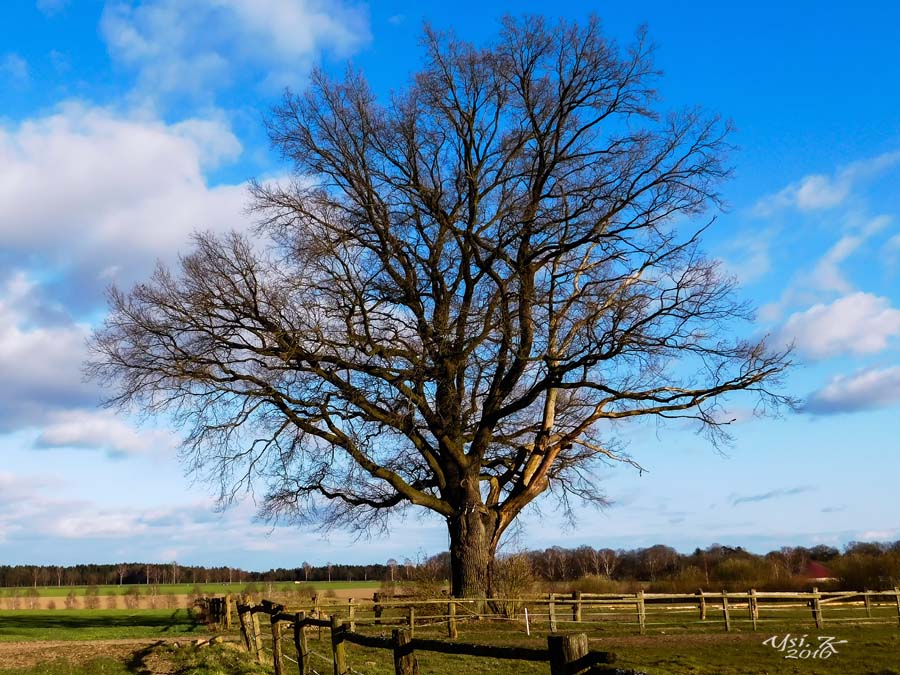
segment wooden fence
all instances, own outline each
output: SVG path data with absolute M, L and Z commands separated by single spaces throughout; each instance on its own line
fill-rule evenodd
M 594 667 L 592 672 L 599 673 L 598 666 L 614 662 L 615 656 L 608 652 L 589 650 L 587 634 L 547 636 L 547 648 L 495 646 L 416 638 L 409 628 L 394 628 L 390 638 L 364 634 L 354 631 L 352 621 L 338 616 L 308 616 L 305 611 L 287 612 L 284 606 L 264 600 L 260 605 L 237 604 L 243 646 L 262 664 L 272 663 L 276 675 L 286 674 L 285 659 L 295 660 L 285 655 L 284 628 L 291 628 L 296 662 L 300 675 L 307 675 L 313 671 L 311 659 L 312 655 L 306 632 L 308 628 L 327 629 L 330 633 L 330 656 L 334 675 L 349 675 L 352 671 L 348 664 L 345 643 L 392 651 L 396 675 L 418 675 L 419 671 L 416 652 L 424 651 L 458 655 L 542 662 L 549 663 L 550 675 L 576 675 Z M 271 635 L 271 660 L 267 653 L 263 636 L 266 629 Z M 266 628 L 260 620 L 261 615 L 267 617 Z M 410 625 L 416 625 L 413 612 Z
M 422 600 L 375 597 L 365 601 L 316 598 L 302 607 L 287 610 L 284 605 L 265 600 L 256 605 L 233 601 L 231 597 L 204 599 L 203 604 L 208 619 L 222 629 L 231 627 L 235 608 L 243 644 L 261 662 L 272 662 L 277 675 L 284 673 L 285 649 L 295 652 L 301 675 L 312 672 L 306 631 L 313 628 L 330 646 L 334 675 L 349 674 L 344 643 L 392 651 L 397 675 L 417 674 L 416 651 L 548 662 L 551 674 L 580 672 L 582 668 L 614 661 L 610 653 L 588 651 L 586 633 L 612 629 L 617 633 L 661 631 L 670 627 L 733 630 L 754 630 L 807 623 L 819 628 L 843 624 L 891 623 L 900 626 L 900 588 L 889 591 L 791 592 L 697 592 L 693 594 L 591 594 L 579 592 L 494 601 L 446 598 Z M 481 645 L 458 642 L 458 622 L 474 619 L 515 622 L 516 628 L 530 634 L 532 627 L 547 634 L 547 648 Z M 416 638 L 416 628 L 442 626 L 448 640 Z M 356 631 L 359 626 L 392 627 L 391 637 L 370 635 Z M 291 627 L 293 651 L 285 641 L 284 629 Z M 557 634 L 563 630 L 580 630 L 578 635 Z
M 457 638 L 457 621 L 472 619 L 517 620 L 527 631 L 530 625 L 537 625 L 549 632 L 578 629 L 641 633 L 673 627 L 721 630 L 759 629 L 774 625 L 812 624 L 818 629 L 827 625 L 881 623 L 900 624 L 900 588 L 888 591 L 784 592 L 713 592 L 699 591 L 693 594 L 659 594 L 639 592 L 632 594 L 592 594 L 577 592 L 488 602 L 475 600 L 446 598 L 421 600 L 377 598 L 363 601 L 350 599 L 346 601 L 317 597 L 310 603 L 298 607 L 311 617 L 339 614 L 345 617 L 352 630 L 366 624 L 403 626 L 414 637 L 416 626 L 426 624 L 446 624 L 448 638 Z M 208 610 L 222 627 L 230 627 L 230 601 L 212 599 Z

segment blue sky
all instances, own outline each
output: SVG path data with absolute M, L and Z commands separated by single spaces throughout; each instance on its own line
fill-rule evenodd
M 178 433 L 163 420 L 140 422 L 96 407 L 105 392 L 80 378 L 86 337 L 105 312 L 103 291 L 111 282 L 125 287 L 147 276 L 156 260 L 173 261 L 193 230 L 248 228 L 246 180 L 279 176 L 288 169 L 268 146 L 261 122 L 286 85 L 299 91 L 314 64 L 340 74 L 349 60 L 362 69 L 380 96 L 404 85 L 419 61 L 418 39 L 423 19 L 475 42 L 490 39 L 504 13 L 546 12 L 547 2 L 440 2 L 304 0 L 78 0 L 15 0 L 0 6 L 0 395 L 0 563 L 63 563 L 144 560 L 266 568 L 332 561 L 375 561 L 440 552 L 447 542 L 441 521 L 412 517 L 378 541 L 358 542 L 340 531 L 327 535 L 255 522 L 252 496 L 221 514 L 214 512 L 209 487 L 192 482 L 177 460 Z M 591 545 L 629 548 L 664 543 L 684 551 L 718 542 L 764 551 L 786 545 L 900 539 L 900 357 L 900 74 L 896 31 L 900 6 L 889 2 L 693 3 L 588 3 L 559 1 L 552 12 L 574 20 L 596 11 L 609 34 L 625 44 L 643 22 L 654 39 L 665 107 L 700 106 L 735 122 L 734 178 L 724 187 L 728 206 L 705 239 L 705 248 L 742 281 L 741 294 L 759 309 L 752 331 L 795 344 L 800 364 L 785 382 L 783 390 L 804 400 L 803 411 L 761 420 L 735 407 L 734 444 L 718 451 L 684 425 L 638 424 L 620 429 L 630 452 L 649 472 L 616 465 L 597 480 L 613 503 L 607 510 L 581 510 L 577 525 L 568 527 L 550 502 L 525 517 L 509 548 Z

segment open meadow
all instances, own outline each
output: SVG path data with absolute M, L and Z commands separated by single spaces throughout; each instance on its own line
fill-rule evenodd
M 175 675 L 250 674 L 273 673 L 271 666 L 261 667 L 247 654 L 236 650 L 240 637 L 236 628 L 221 635 L 232 644 L 198 648 L 194 643 L 214 637 L 213 632 L 183 610 L 172 612 L 91 610 L 66 612 L 0 612 L 0 675 Z M 560 625 L 563 634 L 587 629 L 590 649 L 613 652 L 618 658 L 614 666 L 655 675 L 743 675 L 792 673 L 810 675 L 900 675 L 900 626 L 884 624 L 816 628 L 791 621 L 754 631 L 741 627 L 725 634 L 714 623 L 701 630 L 692 621 L 636 636 L 621 624 L 601 627 Z M 417 650 L 416 654 L 422 675 L 466 674 L 481 675 L 542 675 L 550 672 L 547 663 L 452 655 Z M 529 637 L 522 621 L 459 621 L 459 637 L 451 642 L 517 647 L 547 648 L 547 622 L 533 624 Z M 346 658 L 351 673 L 366 675 L 395 675 L 391 650 L 347 645 Z M 306 630 L 314 671 L 332 673 L 330 631 Z M 826 656 L 791 659 L 779 645 L 787 634 L 819 646 L 826 637 L 835 648 Z M 416 638 L 446 640 L 446 625 L 437 624 L 416 626 Z M 356 630 L 370 636 L 391 636 L 388 626 L 360 625 Z M 288 631 L 282 644 L 286 657 L 297 658 Z M 265 646 L 271 650 L 271 635 L 264 630 Z M 286 672 L 294 672 L 295 664 L 285 660 Z

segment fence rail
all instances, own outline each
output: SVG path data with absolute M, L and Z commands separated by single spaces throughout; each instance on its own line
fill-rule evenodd
M 548 645 L 546 649 L 516 646 L 500 646 L 415 638 L 409 629 L 394 628 L 390 638 L 362 634 L 352 630 L 350 622 L 334 614 L 327 618 L 307 616 L 305 611 L 287 612 L 284 606 L 263 600 L 259 605 L 238 603 L 236 607 L 240 624 L 242 641 L 246 650 L 255 655 L 259 663 L 268 664 L 270 660 L 265 647 L 259 615 L 267 616 L 271 635 L 271 662 L 277 675 L 285 674 L 283 639 L 284 627 L 292 627 L 294 648 L 300 675 L 307 675 L 313 671 L 311 657 L 316 654 L 309 648 L 306 632 L 307 627 L 326 628 L 330 629 L 331 658 L 334 675 L 348 675 L 352 672 L 347 662 L 345 643 L 392 651 L 396 675 L 419 675 L 416 652 L 424 651 L 475 657 L 542 662 L 548 662 L 551 675 L 575 675 L 598 665 L 613 663 L 616 657 L 610 652 L 589 650 L 586 634 L 548 636 Z M 209 610 L 219 607 L 219 603 L 209 604 Z
M 741 625 L 750 625 L 755 631 L 760 625 L 789 621 L 796 623 L 804 616 L 819 629 L 830 622 L 900 623 L 900 588 L 886 591 L 855 591 L 765 592 L 753 590 L 742 592 L 720 592 L 698 591 L 692 594 L 659 593 L 597 594 L 577 592 L 491 601 L 447 598 L 425 600 L 391 599 L 378 596 L 371 600 L 330 601 L 317 597 L 310 603 L 297 607 L 313 617 L 337 614 L 345 615 L 352 628 L 361 625 L 405 626 L 414 635 L 416 626 L 433 623 L 448 624 L 448 637 L 457 638 L 457 621 L 468 618 L 521 619 L 527 608 L 531 623 L 546 622 L 551 633 L 577 625 L 632 627 L 642 634 L 649 628 L 688 623 L 709 627 L 719 625 L 727 632 Z M 215 610 L 221 613 L 230 604 L 226 602 Z
M 320 641 L 328 630 L 335 675 L 351 673 L 346 664 L 345 643 L 393 651 L 396 675 L 417 673 L 416 651 L 425 651 L 481 657 L 549 662 L 551 674 L 580 672 L 572 664 L 612 662 L 612 654 L 588 651 L 585 632 L 575 636 L 557 634 L 562 630 L 588 630 L 611 626 L 644 632 L 676 626 L 722 627 L 726 632 L 749 626 L 754 631 L 767 626 L 813 622 L 818 629 L 826 625 L 884 623 L 900 624 L 900 588 L 887 591 L 777 592 L 716 592 L 698 591 L 693 594 L 656 593 L 594 594 L 579 592 L 488 601 L 481 599 L 394 599 L 377 596 L 371 601 L 348 600 L 325 602 L 319 597 L 297 609 L 266 600 L 256 605 L 225 598 L 208 598 L 203 601 L 207 615 L 219 628 L 226 629 L 232 625 L 232 607 L 236 608 L 242 643 L 262 663 L 268 662 L 266 642 L 277 675 L 283 674 L 283 630 L 290 626 L 301 675 L 312 672 L 311 656 L 322 656 L 308 649 L 306 630 L 317 629 Z M 534 624 L 542 624 L 548 633 L 548 648 L 496 646 L 458 642 L 458 622 L 468 619 L 487 619 L 523 622 L 526 634 Z M 446 636 L 452 641 L 416 638 L 416 627 L 446 625 Z M 357 626 L 393 627 L 391 637 L 367 635 L 357 631 Z

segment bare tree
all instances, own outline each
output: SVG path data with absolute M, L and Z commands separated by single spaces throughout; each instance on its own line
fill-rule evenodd
M 611 579 L 617 565 L 619 557 L 617 551 L 610 548 L 605 548 L 597 551 L 598 562 L 602 563 L 603 568 L 603 572 L 608 579 Z
M 785 402 L 771 387 L 788 364 L 787 354 L 731 336 L 750 310 L 734 298 L 733 284 L 699 248 L 699 235 L 711 221 L 704 213 L 718 204 L 717 185 L 724 176 L 727 125 L 694 111 L 662 116 L 655 110 L 654 71 L 644 33 L 625 51 L 602 36 L 598 22 L 549 26 L 541 18 L 506 19 L 494 44 L 483 48 L 425 30 L 426 63 L 407 89 L 381 105 L 357 71 L 338 82 L 316 72 L 305 95 L 287 96 L 269 123 L 272 141 L 294 165 L 298 179 L 290 185 L 255 185 L 252 202 L 261 221 L 255 237 L 199 235 L 176 274 L 160 267 L 149 282 L 111 294 L 111 314 L 94 336 L 90 374 L 119 388 L 110 403 L 171 415 L 187 432 L 184 455 L 191 470 L 220 485 L 225 503 L 258 482 L 267 486 L 263 516 L 369 531 L 409 505 L 429 510 L 447 520 L 454 595 L 488 593 L 491 565 L 501 537 L 526 506 L 545 493 L 602 502 L 594 471 L 606 461 L 630 461 L 616 441 L 617 424 L 637 417 L 693 417 L 715 438 L 723 429 L 722 401 L 730 392 L 753 391 L 761 412 Z

